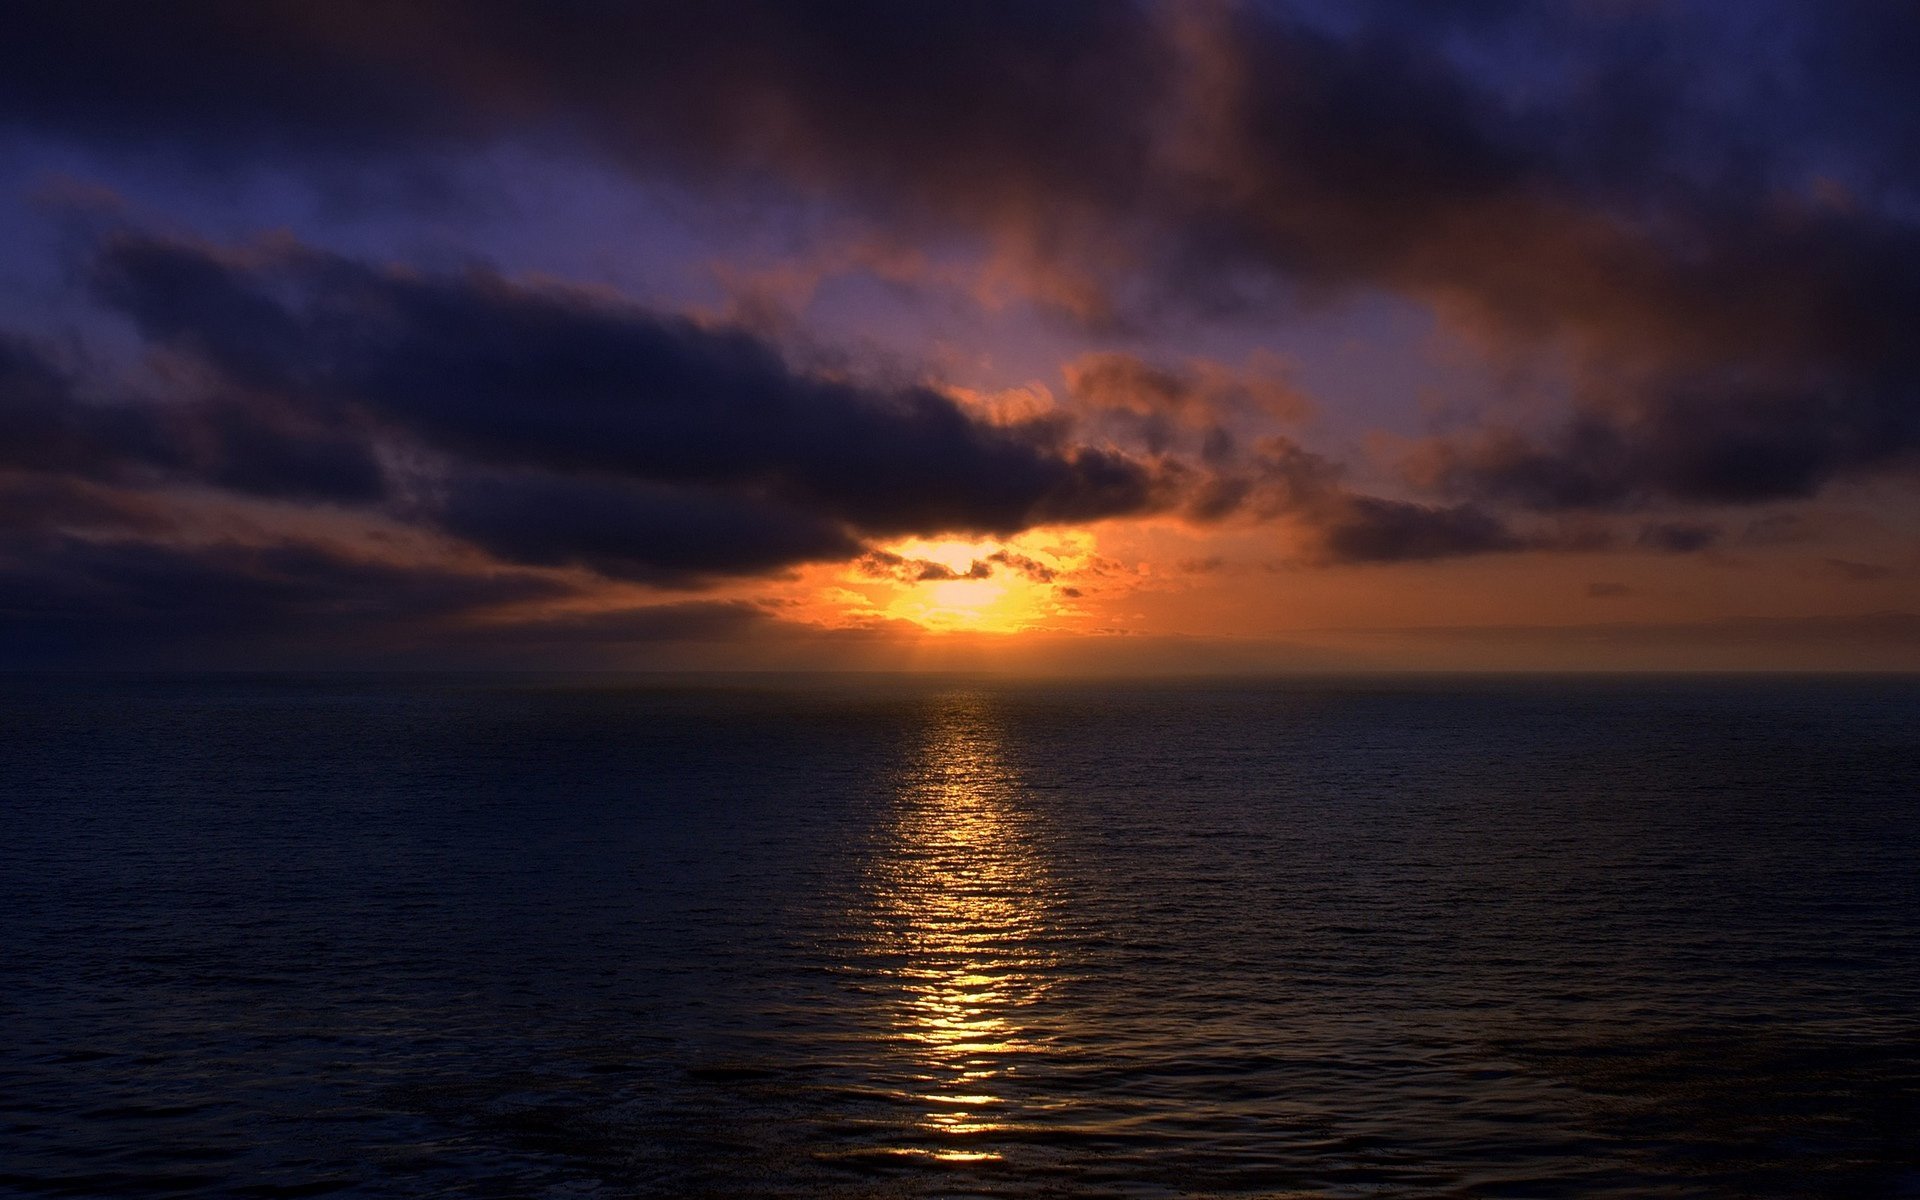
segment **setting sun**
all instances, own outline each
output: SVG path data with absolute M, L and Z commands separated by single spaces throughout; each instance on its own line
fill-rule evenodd
M 909 539 L 887 548 L 910 566 L 906 572 L 887 581 L 888 594 L 883 610 L 890 617 L 909 620 L 930 630 L 1011 633 L 1024 628 L 1045 613 L 1045 589 L 995 570 L 1008 553 L 1007 545 L 997 541 L 932 541 Z
M 1008 634 L 1071 622 L 1080 615 L 1074 603 L 1083 593 L 1074 581 L 1102 567 L 1089 532 L 1074 530 L 1048 534 L 1035 532 L 1013 539 L 905 539 L 885 544 L 825 578 L 803 580 L 819 607 L 817 619 L 826 623 L 907 622 L 929 632 Z
M 998 581 L 965 579 L 929 584 L 924 589 L 924 599 L 913 599 L 911 617 L 930 627 L 952 626 L 972 630 L 992 630 L 1000 626 L 1006 617 L 997 611 L 1007 598 L 1007 587 Z

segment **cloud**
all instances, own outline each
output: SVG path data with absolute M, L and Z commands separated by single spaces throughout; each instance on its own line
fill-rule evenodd
M 899 243 L 960 257 L 1106 334 L 1158 330 L 1160 318 L 1272 317 L 1382 292 L 1426 306 L 1496 364 L 1552 373 L 1540 411 L 1446 429 L 1418 446 L 1390 495 L 1373 495 L 1328 455 L 1265 432 L 1305 411 L 1284 374 L 1129 352 L 1117 341 L 1067 365 L 1062 412 L 990 415 L 937 386 L 800 361 L 760 331 L 476 270 L 425 274 L 281 241 L 227 248 L 124 230 L 94 248 L 92 297 L 132 323 L 143 367 L 109 375 L 36 343 L 0 342 L 0 520 L 21 585 L 90 579 L 111 595 L 143 544 L 176 565 L 233 574 L 237 598 L 308 585 L 319 607 L 259 605 L 277 621 L 318 620 L 353 572 L 183 547 L 166 507 L 188 492 L 283 507 L 312 522 L 343 512 L 461 545 L 460 577 L 545 579 L 566 571 L 676 588 L 862 556 L 877 541 L 1147 516 L 1203 525 L 1272 520 L 1298 531 L 1301 559 L 1336 565 L 1619 545 L 1672 554 L 1814 536 L 1794 513 L 1730 519 L 1726 507 L 1799 500 L 1920 462 L 1920 240 L 1912 163 L 1914 16 L 1885 5 L 1692 6 L 1309 4 L 979 0 L 833 0 L 801 9 L 768 0 L 625 6 L 433 0 L 408 5 L 222 0 L 174 8 L 29 1 L 11 6 L 0 56 L 0 122 L 17 145 L 94 148 L 105 162 L 325 179 L 443 157 L 478 164 L 514 145 L 623 170 L 650 193 L 711 202 L 720 225 L 780 212 L 886 255 Z M 987 569 L 1044 575 L 1009 558 Z
M 1317 533 L 1324 555 L 1329 561 L 1351 563 L 1418 561 L 1523 549 L 1527 544 L 1496 517 L 1469 505 L 1442 507 L 1364 496 L 1348 496 L 1340 499 L 1318 514 Z
M 766 573 L 801 562 L 846 558 L 859 552 L 862 544 L 839 522 L 787 506 L 714 489 L 668 486 L 613 477 L 462 469 L 443 482 L 426 518 L 505 561 L 551 566 L 581 565 L 611 578 L 670 584 L 692 578 Z
M 923 558 L 905 556 L 882 550 L 870 550 L 854 563 L 860 573 L 871 578 L 884 579 L 905 583 L 940 582 L 962 579 L 984 579 L 992 576 L 995 563 L 1007 561 L 1004 551 L 971 562 L 965 570 L 959 570 L 947 564 Z
M 1913 399 L 1920 375 L 1893 361 L 1850 364 L 1837 360 L 1826 368 L 1805 368 L 1806 380 L 1796 386 L 1790 369 L 1745 372 L 1750 381 L 1652 375 L 1631 388 L 1589 389 L 1581 410 L 1544 438 L 1498 429 L 1434 440 L 1414 450 L 1407 464 L 1410 476 L 1448 492 L 1545 511 L 1633 509 L 1661 503 L 1748 504 L 1810 497 L 1835 480 L 1912 464 L 1920 447 L 1920 410 Z
M 1322 565 L 1424 561 L 1538 549 L 1593 549 L 1588 539 L 1550 534 L 1522 534 L 1499 514 L 1476 504 L 1437 504 L 1366 494 L 1347 486 L 1341 465 L 1284 437 L 1261 438 L 1244 463 L 1211 474 L 1187 490 L 1186 516 L 1199 521 L 1216 521 L 1238 516 L 1287 522 L 1301 534 L 1300 561 Z
M 71 378 L 30 344 L 0 335 L 0 467 L 58 473 L 99 481 L 190 480 L 257 495 L 295 499 L 364 502 L 380 499 L 385 489 L 381 470 L 367 439 L 276 403 L 274 397 L 226 392 L 177 403 L 148 399 L 106 404 L 79 396 Z
M 1683 554 L 1709 549 L 1719 543 L 1724 533 L 1719 527 L 1706 523 L 1690 521 L 1663 521 L 1645 523 L 1640 530 L 1636 541 L 1639 546 L 1661 552 Z
M 769 344 L 750 332 L 517 285 L 484 272 L 439 279 L 382 270 L 295 246 L 236 257 L 186 243 L 129 235 L 108 243 L 98 268 L 98 291 L 157 344 L 192 355 L 234 380 L 320 412 L 347 407 L 463 457 L 502 465 L 570 472 L 596 471 L 673 483 L 750 487 L 879 533 L 961 530 L 1008 532 L 1044 520 L 1086 520 L 1140 510 L 1150 505 L 1152 481 L 1136 462 L 1097 449 L 1061 445 L 1051 424 L 991 425 L 973 417 L 948 396 L 925 387 L 875 388 L 795 369 Z
M 1140 322 L 1171 306 L 1201 313 L 1383 290 L 1415 298 L 1504 356 L 1554 347 L 1576 365 L 1576 413 L 1556 432 L 1468 440 L 1447 450 L 1451 500 L 1552 510 L 1681 502 L 1742 503 L 1807 496 L 1835 481 L 1913 463 L 1920 354 L 1908 333 L 1920 311 L 1920 237 L 1911 220 L 1906 136 L 1913 19 L 1874 5 L 1768 6 L 1766 25 L 1783 33 L 1755 49 L 1741 21 L 1713 8 L 1485 5 L 1439 15 L 1402 4 L 1357 5 L 1334 23 L 1292 4 L 841 0 L 800 10 L 767 0 L 617 7 L 556 1 L 533 14 L 507 1 L 343 6 L 291 1 L 113 9 L 45 1 L 12 7 L 0 111 L 38 135 L 226 163 L 395 161 L 424 149 L 480 151 L 517 139 L 577 148 L 645 178 L 705 195 L 778 196 L 831 209 L 909 241 L 956 232 L 983 240 L 1042 291 L 1097 319 Z M 1141 366 L 1128 394 L 1178 404 L 1181 389 Z M 1024 519 L 1018 496 L 997 516 L 916 513 L 915 522 Z M 233 295 L 221 325 L 273 319 Z M 1090 482 L 1077 507 L 1105 507 L 1111 489 Z
M 987 562 L 1004 566 L 1035 583 L 1052 583 L 1060 571 L 1032 557 L 1008 550 L 999 550 L 988 556 Z
M 132 322 L 149 369 L 93 376 L 22 340 L 0 340 L 0 484 L 12 657 L 85 659 L 151 643 L 199 653 L 292 645 L 324 628 L 326 644 L 400 645 L 407 637 L 458 643 L 505 606 L 582 601 L 605 580 L 684 588 L 728 577 L 776 575 L 800 563 L 856 559 L 869 573 L 912 582 L 1010 573 L 1054 583 L 1057 569 L 1012 550 L 987 555 L 965 569 L 873 550 L 871 539 L 908 535 L 1003 535 L 1036 526 L 1160 514 L 1197 521 L 1286 519 L 1309 530 L 1310 556 L 1325 562 L 1405 561 L 1523 549 L 1532 544 L 1473 506 L 1435 506 L 1362 495 L 1344 487 L 1337 465 L 1285 438 L 1267 438 L 1217 463 L 1119 451 L 1058 416 L 987 419 L 930 384 L 881 384 L 795 364 L 756 333 L 476 270 L 441 276 L 373 266 L 283 239 L 225 248 L 122 229 L 99 243 L 89 273 L 94 297 Z
M 452 278 L 388 271 L 286 242 L 236 251 L 124 232 L 103 245 L 93 275 L 98 297 L 131 318 L 151 345 L 186 361 L 246 407 L 199 400 L 166 412 L 122 404 L 78 420 L 76 405 L 50 402 L 15 407 L 61 414 L 41 440 L 72 444 L 87 466 L 123 460 L 241 490 L 276 494 L 305 479 L 330 499 L 372 499 L 380 486 L 329 464 L 375 462 L 376 447 L 400 445 L 426 456 L 428 478 L 408 488 L 410 513 L 521 562 L 581 562 L 623 577 L 665 579 L 676 573 L 752 573 L 803 561 L 853 555 L 861 537 L 955 532 L 1006 534 L 1041 523 L 1078 522 L 1153 511 L 1173 500 L 1153 466 L 1109 449 L 1070 442 L 1058 421 L 990 423 L 930 386 L 874 386 L 795 367 L 758 335 L 554 289 L 522 286 L 481 270 Z
M 322 655 L 369 642 L 388 644 L 439 636 L 449 621 L 484 609 L 567 596 L 573 589 L 553 579 L 525 572 L 461 570 L 435 564 L 404 564 L 354 556 L 338 548 L 310 542 L 175 544 L 143 539 L 89 539 L 51 532 L 29 532 L 0 539 L 0 658 L 6 665 L 204 665 L 210 655 L 296 649 L 304 641 Z M 324 650 L 309 639 L 324 632 Z
M 1079 3 L 1033 6 L 1006 0 L 901 6 L 859 0 L 821 5 L 802 13 L 766 0 L 721 0 L 696 6 L 608 6 L 563 0 L 533 13 L 510 2 L 322 5 L 298 0 L 215 0 L 184 14 L 135 9 L 106 20 L 88 6 L 29 2 L 13 15 L 1 104 L 34 128 L 109 143 L 161 139 L 202 153 L 250 160 L 284 154 L 396 153 L 432 144 L 489 142 L 510 136 L 576 137 L 632 165 L 708 177 L 771 169 L 801 176 L 827 167 L 852 176 L 836 182 L 877 194 L 904 190 L 956 204 L 976 203 L 999 187 L 1023 194 L 1029 181 L 1004 175 L 1009 157 L 1069 190 L 1122 186 L 1136 161 L 1137 127 L 1091 137 L 1113 113 L 1111 98 L 1127 85 L 1158 91 L 1168 51 L 1132 7 Z
M 1084 407 L 1126 412 L 1141 416 L 1164 415 L 1206 421 L 1255 412 L 1284 420 L 1300 420 L 1312 414 L 1315 403 L 1287 380 L 1285 362 L 1273 354 L 1255 354 L 1243 371 L 1203 359 L 1192 359 L 1175 366 L 1154 363 L 1130 353 L 1107 351 L 1083 355 L 1062 366 L 1069 394 Z
M 125 537 L 90 538 L 18 531 L 0 537 L 0 668 L 203 669 L 209 667 L 363 669 L 474 667 L 645 667 L 665 648 L 708 645 L 798 644 L 818 637 L 819 630 L 779 620 L 765 606 L 734 598 L 610 606 L 587 581 L 556 574 L 471 563 L 462 565 L 371 558 L 344 546 L 293 540 L 184 543 Z
M 1102 352 L 1084 355 L 1063 365 L 1069 411 L 1114 440 L 1156 454 L 1180 451 L 1219 471 L 1242 461 L 1245 431 L 1304 419 L 1314 411 L 1313 401 L 1286 380 L 1281 360 L 1270 354 L 1255 355 L 1245 371 L 1197 358 L 1173 367 L 1155 363 L 1127 353 Z M 1213 507 L 1232 507 L 1224 498 Z
M 437 462 L 394 503 L 410 518 L 431 523 L 513 562 L 587 566 L 610 576 L 662 583 L 857 555 L 863 538 L 950 533 L 1005 535 L 1035 526 L 1176 511 L 1198 521 L 1282 515 L 1311 524 L 1331 561 L 1399 561 L 1516 550 L 1531 545 L 1478 505 L 1423 505 L 1353 493 L 1340 486 L 1338 466 L 1286 438 L 1266 438 L 1229 461 L 1191 466 L 1166 456 L 1143 458 L 1073 440 L 1071 425 L 1049 417 L 991 423 L 931 386 L 877 386 L 797 368 L 757 335 L 557 290 L 527 287 L 483 271 L 442 278 L 380 269 L 285 242 L 233 251 L 127 232 L 106 242 L 94 272 L 99 297 L 131 318 L 153 345 L 193 362 L 220 385 L 348 446 L 401 443 Z M 1159 379 L 1131 360 L 1105 359 L 1087 369 L 1107 381 Z M 249 481 L 203 474 L 207 481 L 245 488 Z M 214 407 L 186 408 L 204 426 Z

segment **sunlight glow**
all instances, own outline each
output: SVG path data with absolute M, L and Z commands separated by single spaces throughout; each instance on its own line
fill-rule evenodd
M 964 579 L 930 583 L 922 588 L 923 597 L 906 597 L 899 613 L 931 628 L 956 628 L 982 630 L 1009 630 L 1018 628 L 1020 623 L 1004 610 L 1009 590 L 1007 585 L 997 580 Z
M 1005 548 L 1004 543 L 993 541 L 974 541 L 909 539 L 894 544 L 888 548 L 904 557 L 930 560 L 958 573 L 964 573 L 976 563 Z
M 1058 576 L 1072 568 L 1060 545 L 1023 540 L 907 539 L 884 546 L 883 551 L 903 561 L 898 576 L 885 580 L 872 600 L 886 618 L 910 621 L 932 632 L 1012 633 L 1046 624 L 1068 611 Z M 947 577 L 929 577 L 942 570 Z
M 796 571 L 775 599 L 784 617 L 826 629 L 884 630 L 900 640 L 901 654 L 910 657 L 958 640 L 951 635 L 968 635 L 989 643 L 1031 632 L 1066 633 L 1099 628 L 1112 623 L 1111 605 L 1138 585 L 1132 569 L 1097 553 L 1093 531 L 1051 527 L 1004 538 L 907 538 L 871 545 L 867 553 L 850 562 L 811 564 Z

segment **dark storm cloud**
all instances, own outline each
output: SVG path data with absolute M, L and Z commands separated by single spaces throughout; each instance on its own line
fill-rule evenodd
M 0 336 L 0 468 L 46 472 L 99 481 L 184 480 L 265 496 L 304 500 L 371 501 L 383 495 L 382 473 L 366 438 L 326 426 L 277 404 L 269 397 L 223 395 L 183 402 L 97 403 L 77 395 L 73 379 L 30 345 Z
M 33 530 L 0 538 L 0 662 L 12 666 L 49 663 L 138 661 L 144 651 L 185 652 L 258 640 L 282 645 L 303 633 L 323 633 L 334 646 L 366 634 L 389 638 L 411 631 L 418 636 L 463 613 L 503 604 L 556 598 L 571 589 L 541 576 L 509 571 L 484 573 L 367 560 L 315 543 L 176 545 L 141 539 L 87 539 Z
M 459 665 L 605 668 L 625 661 L 607 657 L 626 648 L 644 653 L 630 665 L 644 666 L 647 647 L 794 635 L 763 607 L 741 601 L 694 601 L 586 611 L 565 604 L 585 597 L 574 582 L 534 572 L 378 561 L 315 542 L 177 544 L 129 538 L 85 538 L 13 531 L 0 534 L 0 667 L 172 668 L 232 665 L 381 669 Z
M 554 566 L 581 564 L 609 577 L 670 584 L 690 577 L 764 573 L 799 562 L 846 558 L 860 552 L 860 544 L 840 522 L 781 505 L 707 489 L 684 488 L 612 478 L 512 472 L 463 472 L 447 483 L 433 516 L 442 527 L 507 561 Z
M 506 561 L 543 566 L 582 565 L 610 577 L 674 585 L 859 555 L 865 535 L 1012 531 L 1046 520 L 1082 520 L 1149 510 L 1168 501 L 1153 470 L 1112 451 L 1071 444 L 1059 424 L 989 425 L 927 387 L 874 388 L 796 369 L 753 334 L 511 284 L 487 274 L 435 279 L 379 270 L 284 243 L 240 253 L 126 234 L 108 241 L 94 268 L 97 294 L 132 317 L 150 346 L 189 368 L 165 398 L 88 398 L 79 381 L 25 342 L 0 341 L 0 469 L 11 467 L 9 523 L 20 528 L 130 530 L 153 506 L 139 490 L 193 485 L 252 496 L 353 505 L 448 532 Z M 396 480 L 380 465 L 383 451 L 414 464 Z
M 869 535 L 954 531 L 1007 533 L 1042 522 L 1090 520 L 1149 510 L 1163 502 L 1150 469 L 1115 452 L 1065 443 L 1056 424 L 991 425 L 926 387 L 877 388 L 795 369 L 770 345 L 749 332 L 515 285 L 481 271 L 450 279 L 389 272 L 294 246 L 232 256 L 189 244 L 128 235 L 109 242 L 96 272 L 98 294 L 133 318 L 150 341 L 196 358 L 239 386 L 269 394 L 327 421 L 350 414 L 470 462 L 570 476 L 568 499 L 594 528 L 604 528 L 615 511 L 651 504 L 618 489 L 628 481 L 722 490 L 793 508 L 794 561 L 847 548 L 821 523 L 840 522 Z M 754 535 L 738 568 L 765 566 L 764 539 Z M 589 477 L 610 480 L 607 496 L 589 498 Z M 470 495 L 457 506 L 468 514 L 489 507 Z M 733 517 L 723 513 L 697 519 L 723 525 Z
M 82 405 L 74 394 L 69 378 L 32 346 L 20 340 L 0 337 L 0 467 L 40 469 L 94 478 L 108 477 L 134 464 L 174 458 L 175 451 L 147 412 L 129 407 L 94 408 Z
M 317 633 L 325 645 L 438 633 L 457 641 L 463 613 L 517 601 L 563 598 L 587 584 L 505 567 L 395 567 L 315 543 L 274 541 L 272 523 L 300 513 L 453 536 L 501 564 L 587 569 L 604 577 L 678 586 L 858 556 L 876 534 L 1013 531 L 1041 521 L 1095 519 L 1167 506 L 1180 479 L 1113 451 L 1074 443 L 1062 423 L 989 424 L 930 387 L 866 385 L 790 365 L 773 346 L 747 332 L 509 282 L 483 272 L 440 278 L 379 269 L 282 242 L 233 251 L 122 232 L 98 247 L 91 274 L 95 295 L 131 318 L 157 371 L 94 373 L 21 340 L 0 340 L 0 492 L 12 661 L 79 659 L 154 644 L 288 648 Z M 237 540 L 198 545 L 207 528 L 233 531 Z M 278 502 L 278 517 L 244 506 L 257 498 Z

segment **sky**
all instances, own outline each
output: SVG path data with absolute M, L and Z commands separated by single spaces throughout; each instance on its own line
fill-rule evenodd
M 0 54 L 0 667 L 115 669 L 987 670 L 1038 673 L 1402 670 L 1920 670 L 1920 133 L 1920 7 L 1863 0 L 1260 3 L 1255 0 L 706 0 L 696 3 L 217 0 L 166 5 L 20 0 Z

